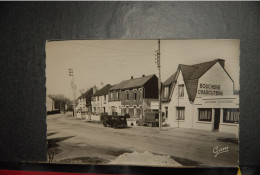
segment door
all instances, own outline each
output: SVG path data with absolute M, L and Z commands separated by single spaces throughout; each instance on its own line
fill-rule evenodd
M 214 129 L 217 130 L 219 129 L 220 117 L 220 109 L 215 109 L 214 123 Z

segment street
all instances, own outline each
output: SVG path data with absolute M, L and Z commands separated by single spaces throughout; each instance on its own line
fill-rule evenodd
M 226 133 L 206 131 L 190 129 L 163 127 L 161 131 L 160 128 L 139 126 L 130 128 L 116 129 L 109 127 L 103 127 L 102 123 L 96 122 L 92 122 L 76 119 L 69 116 L 69 112 L 65 114 L 47 115 L 47 137 L 49 146 L 49 152 L 53 151 L 54 156 L 52 162 L 59 163 L 75 163 L 106 164 L 114 160 L 119 156 L 125 153 L 142 152 L 147 151 L 155 155 L 165 155 L 169 156 L 183 166 L 238 166 L 238 142 L 234 139 L 235 135 Z

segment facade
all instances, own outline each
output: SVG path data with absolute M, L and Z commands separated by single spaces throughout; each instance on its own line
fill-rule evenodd
M 91 114 L 92 108 L 91 104 L 91 100 L 93 93 L 97 92 L 96 91 L 96 88 L 94 87 L 88 90 L 79 97 L 78 98 L 78 103 L 76 107 L 76 111 L 77 115 L 76 113 L 77 118 L 86 118 Z
M 103 113 L 107 113 L 109 111 L 108 96 L 109 89 L 113 86 L 112 85 L 108 84 L 106 85 L 95 93 L 92 97 L 91 105 L 92 107 L 92 114 L 91 119 L 98 120 L 100 120 L 100 114 Z
M 177 71 L 168 79 L 163 83 L 162 94 L 162 111 L 165 113 L 166 123 L 172 127 L 191 128 L 209 130 L 217 130 L 223 132 L 228 132 L 238 134 L 239 110 L 239 96 L 234 94 L 234 82 L 225 69 L 225 61 L 220 59 L 215 59 L 215 60 L 194 65 L 179 65 Z
M 139 78 L 135 78 L 131 77 L 131 78 L 132 79 L 123 81 L 117 85 L 116 85 L 110 89 L 109 94 L 109 100 L 110 114 L 115 113 L 122 115 L 129 114 L 131 118 L 141 118 L 144 116 L 145 112 L 149 110 L 149 111 L 152 110 L 151 105 L 152 102 L 158 102 L 158 79 L 156 75 L 151 75 L 147 76 L 143 75 L 143 76 Z

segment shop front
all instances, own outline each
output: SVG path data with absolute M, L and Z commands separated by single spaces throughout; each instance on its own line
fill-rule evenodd
M 193 127 L 197 129 L 202 129 L 216 131 L 232 133 L 238 135 L 239 119 L 239 100 L 238 96 L 234 95 L 230 95 L 232 96 L 210 97 L 197 98 L 194 104 L 194 108 Z

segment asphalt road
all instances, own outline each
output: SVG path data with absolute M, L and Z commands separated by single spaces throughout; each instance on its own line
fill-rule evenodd
M 136 151 L 140 152 L 145 151 L 149 151 L 155 154 L 170 156 L 179 163 L 184 166 L 238 166 L 238 144 L 233 134 L 198 130 L 166 127 L 161 130 L 155 127 L 142 127 L 144 126 L 121 129 L 115 129 L 108 127 L 103 127 L 102 123 L 93 122 L 89 122 L 82 120 L 74 119 L 64 115 L 58 114 L 47 116 L 47 135 L 49 146 L 49 152 L 53 151 L 55 155 L 54 156 L 53 162 L 66 162 L 77 163 L 77 159 L 85 159 L 85 162 L 90 163 L 101 163 L 105 164 L 115 159 L 121 154 Z M 213 148 L 217 146 L 220 148 L 227 148 L 225 153 L 218 154 L 215 158 L 215 153 L 213 153 Z

